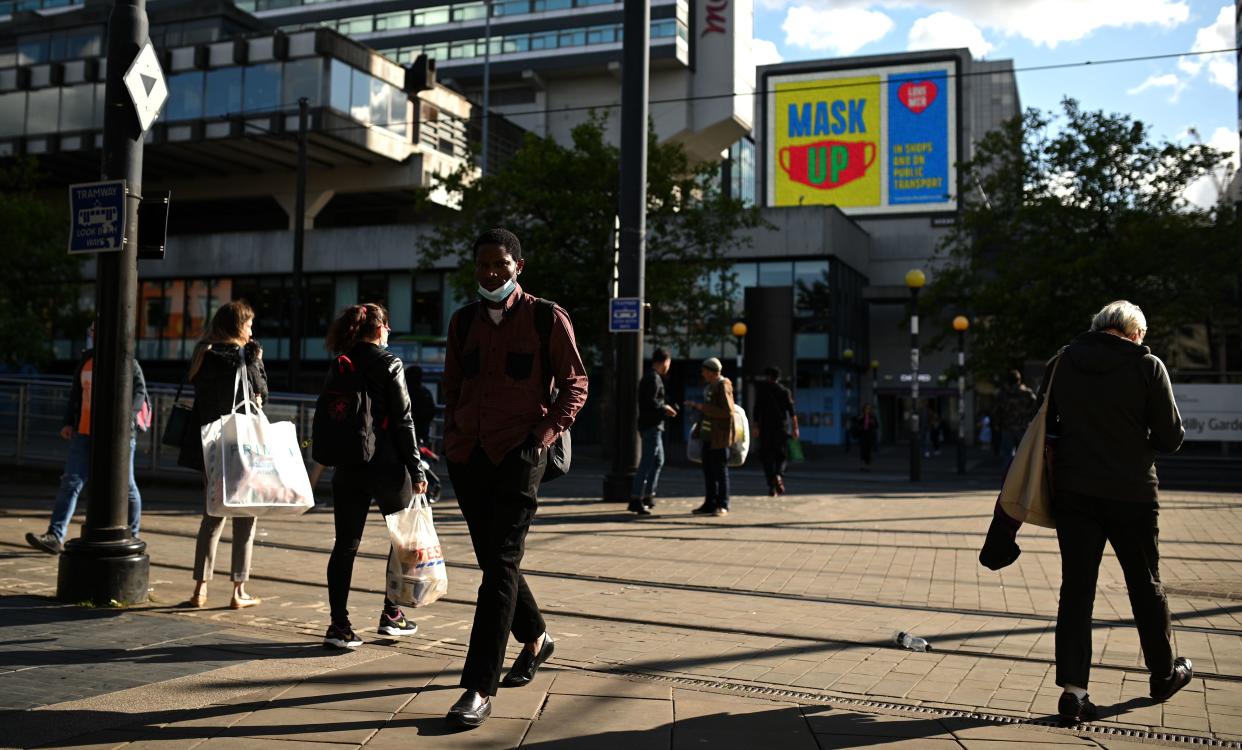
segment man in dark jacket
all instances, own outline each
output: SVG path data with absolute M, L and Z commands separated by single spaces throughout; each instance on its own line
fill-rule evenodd
M 637 403 L 638 408 L 637 425 L 640 434 L 642 454 L 634 479 L 628 510 L 639 515 L 650 515 L 655 503 L 654 498 L 665 457 L 663 444 L 664 420 L 668 417 L 676 416 L 676 409 L 666 402 L 664 378 L 670 369 L 671 360 L 665 349 L 657 347 L 653 353 L 651 367 L 639 381 Z
M 772 366 L 765 369 L 766 380 L 756 383 L 754 414 L 757 430 L 759 453 L 771 497 L 785 493 L 784 475 L 788 460 L 788 442 L 791 437 L 799 437 L 799 430 L 792 393 L 780 383 L 781 372 L 779 368 Z
M 1193 675 L 1190 660 L 1172 655 L 1170 615 L 1158 568 L 1158 482 L 1154 461 L 1156 452 L 1174 452 L 1180 448 L 1185 433 L 1165 365 L 1142 344 L 1147 323 L 1139 307 L 1125 301 L 1109 303 L 1094 317 L 1090 331 L 1080 335 L 1048 364 L 1052 382 L 1048 414 L 1048 434 L 1056 436 L 1053 463 L 1053 511 L 1063 567 L 1056 632 L 1056 683 L 1064 689 L 1057 710 L 1068 723 L 1094 719 L 1099 714 L 1087 695 L 1091 658 L 1092 613 L 1098 573 L 1105 540 L 1110 543 L 1122 567 L 1150 679 L 1150 697 L 1163 702 L 1187 684 Z
M 408 394 L 412 405 L 412 412 L 418 440 L 420 445 L 434 450 L 431 442 L 430 429 L 437 410 L 435 399 L 429 388 L 423 382 L 424 373 L 421 367 L 417 365 L 411 365 L 405 369 L 405 376 Z
M 999 410 L 1001 446 L 1002 455 L 1007 459 L 1013 455 L 1022 438 L 1027 427 L 1037 408 L 1035 393 L 1023 383 L 1021 373 L 1017 370 L 1011 370 L 1006 376 L 1006 384 L 999 394 Z
M 527 531 L 537 510 L 539 489 L 549 458 L 549 450 L 562 432 L 569 429 L 586 400 L 588 377 L 577 348 L 571 320 L 565 310 L 524 292 L 517 280 L 525 265 L 519 240 L 511 231 L 495 229 L 482 233 L 473 246 L 479 301 L 460 308 L 450 320 L 443 381 L 445 411 L 444 450 L 451 478 L 482 575 L 466 659 L 460 683 L 466 691 L 447 713 L 450 723 L 475 728 L 489 718 L 510 633 L 525 646 L 502 682 L 507 688 L 529 685 L 538 667 L 552 655 L 554 647 L 537 604 L 520 570 Z M 548 313 L 547 341 L 539 329 L 540 307 Z M 548 399 L 554 385 L 557 391 L 555 400 Z
M 69 522 L 75 511 L 78 498 L 89 479 L 92 418 L 91 402 L 93 373 L 93 349 L 88 348 L 84 352 L 75 373 L 63 425 L 59 434 L 63 440 L 69 441 L 69 449 L 47 532 L 42 534 L 26 533 L 26 540 L 32 547 L 53 554 L 61 554 Z M 150 407 L 142 369 L 135 359 L 132 387 L 133 419 L 131 423 L 131 436 L 129 478 L 129 525 L 132 536 L 137 538 L 140 526 L 141 508 L 141 497 L 135 481 L 133 465 L 136 442 L 134 430 L 140 428 L 144 431 L 150 427 Z M 93 323 L 89 335 L 94 336 Z

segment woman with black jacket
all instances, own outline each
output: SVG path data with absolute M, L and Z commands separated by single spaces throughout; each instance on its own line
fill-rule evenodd
M 195 349 L 188 376 L 195 389 L 193 412 L 179 456 L 178 465 L 204 472 L 200 427 L 210 423 L 233 411 L 242 397 L 240 387 L 235 390 L 237 369 L 244 360 L 247 377 L 259 408 L 269 394 L 260 345 L 251 338 L 254 315 L 253 309 L 244 301 L 233 301 L 218 309 Z M 249 575 L 256 521 L 254 517 L 233 517 L 233 530 L 231 576 L 234 587 L 230 608 L 239 609 L 258 605 L 261 600 L 246 593 L 244 587 Z M 194 565 L 195 588 L 188 605 L 198 608 L 206 606 L 208 581 L 212 578 L 217 547 L 226 518 L 208 515 L 204 510 L 197 538 Z
M 386 351 L 390 328 L 386 309 L 374 303 L 346 307 L 331 325 L 325 342 L 329 351 L 349 362 L 371 400 L 376 452 L 370 461 L 361 464 L 337 466 L 333 477 L 335 540 L 327 570 L 331 621 L 324 638 L 325 647 L 354 648 L 362 643 L 351 627 L 347 605 L 354 563 L 372 498 L 385 516 L 404 509 L 415 494 L 426 493 L 426 485 L 402 360 Z M 377 631 L 383 635 L 413 635 L 418 626 L 406 618 L 398 606 L 386 598 Z

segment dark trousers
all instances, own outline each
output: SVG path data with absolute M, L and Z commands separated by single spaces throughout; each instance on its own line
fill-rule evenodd
M 1059 490 L 1054 497 L 1053 510 L 1062 563 L 1062 580 L 1055 638 L 1056 666 L 1056 683 L 1061 686 L 1069 684 L 1084 688 L 1088 686 L 1092 653 L 1092 616 L 1099 567 L 1106 539 L 1111 544 L 1123 572 L 1147 668 L 1154 676 L 1169 676 L 1173 668 L 1170 614 L 1158 570 L 1158 506 L 1154 503 L 1127 502 L 1093 497 Z
M 863 431 L 859 438 L 860 458 L 862 463 L 867 466 L 871 465 L 874 442 L 874 435 L 869 431 Z
M 354 563 L 372 500 L 376 500 L 382 514 L 386 515 L 404 509 L 413 497 L 411 481 L 407 469 L 401 464 L 373 464 L 351 467 L 337 467 L 332 479 L 335 540 L 328 564 L 327 573 L 331 618 L 334 623 L 345 623 L 349 621 L 347 606 Z M 385 597 L 385 608 L 391 609 L 396 606 Z
M 779 481 L 786 472 L 788 459 L 788 438 L 781 434 L 779 439 L 773 438 L 772 440 L 760 439 L 759 444 L 759 456 L 762 463 L 765 476 L 769 489 L 778 489 Z
M 461 511 L 468 527 L 477 562 L 482 572 L 467 656 L 460 683 L 461 687 L 488 695 L 496 695 L 509 634 L 523 644 L 536 641 L 547 629 L 537 604 L 520 570 L 526 536 L 537 509 L 537 493 L 547 460 L 547 452 L 519 448 L 509 452 L 499 465 L 493 465 L 481 448 L 476 447 L 467 464 L 448 462 L 449 472 Z
M 728 448 L 713 449 L 706 441 L 703 446 L 702 457 L 702 464 L 705 481 L 705 505 L 715 508 L 721 508 L 727 510 L 729 506 L 729 477 L 727 461 L 728 457 Z

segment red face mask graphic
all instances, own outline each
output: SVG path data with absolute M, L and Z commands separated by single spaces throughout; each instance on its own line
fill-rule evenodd
M 876 144 L 872 142 L 819 141 L 815 143 L 785 147 L 779 151 L 778 158 L 781 167 L 792 180 L 822 190 L 837 188 L 863 176 L 875 161 L 877 150 Z

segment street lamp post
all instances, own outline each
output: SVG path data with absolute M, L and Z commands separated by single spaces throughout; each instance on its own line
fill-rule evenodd
M 852 378 L 853 362 L 855 354 L 852 349 L 848 348 L 841 353 L 845 363 L 845 398 L 842 417 L 842 426 L 844 434 L 844 444 L 846 453 L 850 452 L 850 418 L 852 407 Z
M 965 356 L 964 352 L 965 340 L 965 334 L 969 327 L 969 320 L 966 316 L 958 315 L 953 319 L 953 327 L 957 334 L 958 394 L 957 462 L 957 473 L 963 476 L 966 472 L 965 434 L 965 420 L 966 416 L 965 401 Z
M 911 404 L 910 427 L 911 432 L 910 447 L 910 481 L 918 481 L 921 477 L 920 454 L 919 375 L 920 366 L 918 312 L 918 294 L 927 281 L 924 272 L 918 269 L 911 269 L 905 276 L 905 282 L 911 293 L 911 313 L 910 317 L 911 341 Z
M 736 341 L 736 364 L 735 391 L 734 393 L 735 403 L 742 404 L 742 388 L 743 390 L 742 376 L 744 345 L 744 338 L 747 334 L 748 328 L 745 322 L 741 320 L 736 320 L 731 327 L 731 332 Z

